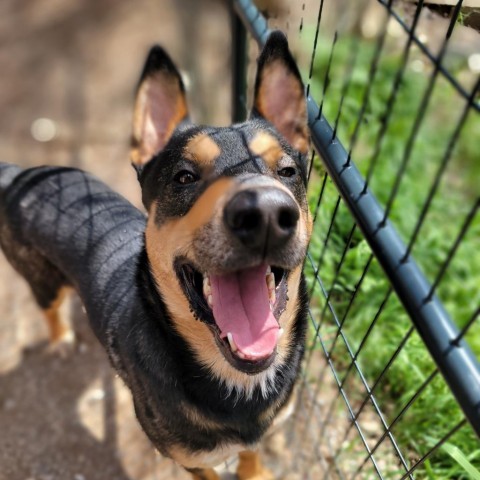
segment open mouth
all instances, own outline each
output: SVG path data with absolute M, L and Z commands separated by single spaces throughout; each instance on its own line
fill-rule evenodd
M 284 332 L 277 321 L 285 307 L 287 299 L 287 283 L 288 271 L 274 266 L 262 265 L 239 270 L 231 273 L 219 275 L 202 273 L 185 260 L 177 259 L 175 268 L 185 294 L 189 301 L 192 312 L 197 319 L 209 325 L 220 349 L 227 360 L 236 368 L 247 373 L 257 373 L 268 368 L 274 360 L 278 342 Z

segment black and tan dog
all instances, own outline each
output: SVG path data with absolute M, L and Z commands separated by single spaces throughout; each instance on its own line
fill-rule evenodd
M 139 84 L 134 114 L 132 161 L 138 173 L 147 217 L 93 176 L 77 169 L 44 167 L 22 170 L 15 166 L 0 163 L 0 242 L 9 261 L 28 281 L 39 305 L 46 311 L 53 341 L 60 341 L 68 335 L 56 312 L 65 287 L 75 287 L 84 304 L 93 330 L 106 349 L 113 364 L 132 392 L 137 418 L 157 450 L 177 461 L 199 478 L 218 478 L 211 467 L 240 452 L 239 478 L 264 478 L 268 476 L 254 452 L 259 442 L 287 413 L 304 348 L 306 297 L 302 267 L 311 229 L 306 197 L 306 157 L 308 146 L 305 99 L 302 82 L 283 33 L 273 32 L 259 59 L 252 115 L 248 121 L 225 128 L 200 127 L 189 122 L 183 85 L 175 66 L 159 46 L 151 50 Z

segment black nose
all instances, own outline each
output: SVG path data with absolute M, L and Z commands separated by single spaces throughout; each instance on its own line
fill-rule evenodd
M 282 190 L 275 188 L 263 188 L 256 190 L 245 190 L 238 193 L 229 201 L 224 210 L 224 222 L 231 232 L 247 247 L 267 249 L 281 247 L 294 235 L 299 217 L 299 209 L 291 196 Z

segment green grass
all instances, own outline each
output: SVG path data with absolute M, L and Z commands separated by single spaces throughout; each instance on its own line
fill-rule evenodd
M 471 111 L 463 127 L 447 169 L 413 250 L 413 256 L 429 280 L 434 280 L 445 257 L 478 193 L 480 129 L 477 113 Z M 411 156 L 390 217 L 404 241 L 408 242 L 433 180 L 464 107 L 465 103 L 445 79 L 438 77 L 412 150 Z M 393 430 L 404 454 L 411 460 L 418 459 L 464 417 L 441 375 L 437 375 Z M 408 64 L 382 145 L 370 187 L 378 200 L 385 205 L 396 177 L 430 74 L 429 70 L 417 73 Z M 353 42 L 359 42 L 359 54 L 344 105 L 338 132 L 342 143 L 348 148 L 369 79 L 368 72 L 376 45 L 356 38 L 340 38 L 336 45 L 328 89 L 323 104 L 323 112 L 331 123 L 338 113 L 342 86 L 351 57 Z M 364 269 L 371 252 L 361 233 L 356 231 L 337 280 L 333 285 L 337 266 L 353 223 L 352 217 L 342 201 L 335 220 L 320 270 L 320 277 L 328 290 L 333 284 L 331 299 L 340 318 L 345 314 L 350 296 Z M 478 214 L 436 292 L 460 329 L 480 305 L 480 219 Z M 392 420 L 436 367 L 419 336 L 415 331 L 375 392 L 388 419 Z M 367 172 L 384 111 L 401 58 L 402 48 L 388 42 L 371 87 L 371 94 L 352 158 L 363 174 Z M 394 293 L 389 299 L 359 358 L 359 363 L 370 384 L 375 380 L 411 326 L 411 322 Z M 455 479 L 479 478 L 480 452 L 478 439 L 468 425 L 461 429 L 416 472 L 416 478 Z M 389 283 L 377 261 L 373 260 L 345 320 L 344 331 L 352 348 L 356 349 L 389 289 Z M 338 194 L 329 179 L 315 226 L 310 252 L 315 262 L 319 260 Z M 321 101 L 322 84 L 329 54 L 330 40 L 320 39 L 311 87 L 313 96 Z M 324 174 L 318 158 L 310 187 L 310 203 L 314 211 Z M 339 338 L 332 354 L 341 373 L 349 363 L 344 342 Z M 335 327 L 327 309 L 321 334 L 328 347 L 332 344 Z M 475 354 L 480 356 L 480 327 L 477 322 L 466 337 Z M 359 381 L 353 373 L 346 385 L 353 402 L 364 394 Z M 312 299 L 312 307 L 318 315 L 323 311 L 324 300 L 317 286 Z M 457 58 L 455 75 L 466 73 L 464 59 Z M 311 286 L 312 269 L 307 262 L 306 273 Z M 410 60 L 418 60 L 415 53 Z

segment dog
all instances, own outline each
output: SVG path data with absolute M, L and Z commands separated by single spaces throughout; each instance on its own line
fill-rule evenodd
M 276 30 L 270 35 L 259 57 L 251 117 L 243 123 L 219 128 L 194 125 L 189 120 L 185 91 L 179 72 L 161 46 L 152 47 L 138 85 L 134 108 L 131 159 L 137 173 L 147 216 L 92 175 L 74 168 L 42 167 L 23 170 L 11 164 L 0 164 L 0 244 L 9 262 L 25 278 L 48 321 L 53 344 L 72 340 L 57 311 L 66 290 L 73 287 L 81 298 L 94 333 L 105 348 L 114 367 L 131 391 L 138 421 L 155 447 L 191 472 L 196 479 L 211 480 L 219 478 L 213 467 L 239 453 L 238 475 L 241 480 L 270 478 L 256 451 L 259 441 L 276 428 L 292 409 L 295 385 L 305 347 L 307 296 L 302 267 L 311 232 L 311 221 L 306 194 L 309 141 L 304 87 L 284 34 Z

